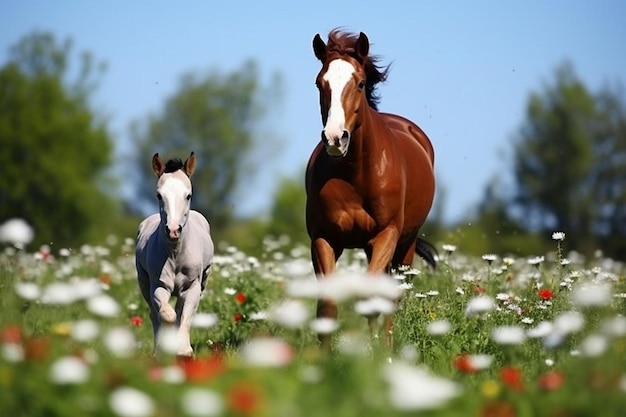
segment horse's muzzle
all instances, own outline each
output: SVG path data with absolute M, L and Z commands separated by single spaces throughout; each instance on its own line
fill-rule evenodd
M 322 130 L 321 135 L 322 140 L 325 146 L 326 151 L 329 156 L 338 157 L 344 157 L 347 153 L 350 141 L 350 134 L 345 128 L 342 132 L 341 136 L 334 135 L 329 138 L 326 134 L 326 130 Z
M 179 227 L 170 229 L 167 225 L 166 227 L 167 237 L 169 241 L 173 242 L 177 242 L 179 240 L 181 232 L 182 232 L 182 225 L 178 225 L 178 226 Z

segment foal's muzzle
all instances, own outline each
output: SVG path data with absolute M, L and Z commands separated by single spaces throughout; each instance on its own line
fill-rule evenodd
M 337 157 L 342 157 L 346 155 L 350 141 L 350 133 L 345 129 L 341 131 L 341 135 L 335 134 L 327 134 L 327 130 L 322 130 L 321 134 L 321 138 L 325 146 L 326 151 L 330 156 Z
M 166 230 L 168 239 L 172 242 L 176 242 L 180 238 L 180 234 L 182 231 L 182 225 L 178 225 L 178 227 L 172 229 L 171 230 L 169 226 L 166 226 Z

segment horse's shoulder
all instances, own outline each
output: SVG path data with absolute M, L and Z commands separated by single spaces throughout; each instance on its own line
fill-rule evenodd
M 137 261 L 145 265 L 147 253 L 149 251 L 148 247 L 150 241 L 156 239 L 156 232 L 160 223 L 160 218 L 159 214 L 154 214 L 144 219 L 139 225 L 136 243 L 136 251 Z
M 312 152 L 309 158 L 306 169 L 307 173 L 311 171 L 312 168 L 318 159 L 323 149 L 323 142 L 319 141 Z
M 203 224 L 209 225 L 208 221 L 204 215 L 198 211 L 194 210 L 190 210 L 190 219 L 194 219 L 194 222 L 205 225 Z
M 315 147 L 310 156 L 307 165 L 305 173 L 305 189 L 310 190 L 313 186 L 313 182 L 315 178 L 319 179 L 326 176 L 330 174 L 327 164 L 328 161 L 324 162 L 324 144 L 320 141 Z
M 154 233 L 157 229 L 160 223 L 160 216 L 157 212 L 147 217 L 139 224 L 138 229 L 138 238 L 144 237 L 148 237 Z
M 210 236 L 211 230 L 210 224 L 206 217 L 201 213 L 195 210 L 190 210 L 189 219 L 192 225 L 195 230 L 202 230 L 206 234 Z
M 379 113 L 384 120 L 389 129 L 390 129 L 404 137 L 409 137 L 417 141 L 428 155 L 432 163 L 434 163 L 434 148 L 428 136 L 417 124 L 402 116 L 390 113 Z

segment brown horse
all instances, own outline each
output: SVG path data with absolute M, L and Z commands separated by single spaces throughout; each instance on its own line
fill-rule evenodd
M 338 259 L 346 248 L 363 248 L 368 258 L 367 272 L 372 274 L 387 273 L 393 268 L 412 264 L 415 251 L 434 267 L 436 263 L 435 248 L 417 235 L 431 208 L 435 189 L 433 148 L 426 134 L 415 124 L 401 116 L 379 112 L 377 106 L 379 98 L 376 94 L 376 85 L 387 78 L 388 68 L 378 67 L 378 57 L 369 55 L 369 40 L 365 34 L 354 35 L 336 29 L 330 32 L 327 45 L 317 34 L 313 40 L 313 51 L 323 65 L 315 81 L 319 91 L 321 116 L 324 127 L 321 133 L 321 140 L 312 153 L 306 171 L 306 190 L 307 194 L 306 215 L 307 228 L 311 241 L 311 256 L 316 275 L 321 279 L 333 273 Z M 318 299 L 317 317 L 337 318 L 337 306 L 331 299 Z M 392 319 L 386 316 L 384 327 L 386 341 L 390 347 Z M 319 334 L 323 350 L 330 350 L 330 336 Z M 377 317 L 368 317 L 370 329 L 377 336 Z

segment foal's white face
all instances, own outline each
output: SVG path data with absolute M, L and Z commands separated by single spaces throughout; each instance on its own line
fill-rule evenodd
M 169 240 L 175 243 L 180 238 L 180 234 L 188 219 L 192 194 L 192 188 L 190 179 L 181 169 L 175 172 L 162 174 L 159 178 L 157 186 L 157 197 L 159 201 L 159 206 L 161 221 L 164 226 Z

